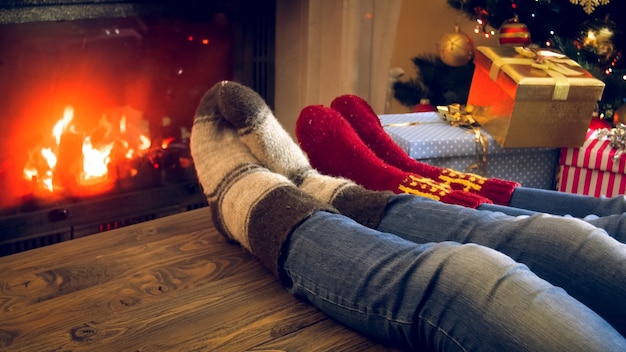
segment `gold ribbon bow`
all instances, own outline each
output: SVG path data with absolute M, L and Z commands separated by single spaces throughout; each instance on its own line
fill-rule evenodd
M 567 77 L 584 75 L 584 72 L 570 68 L 580 66 L 573 60 L 569 59 L 566 55 L 547 49 L 538 49 L 523 47 L 515 47 L 515 51 L 522 57 L 508 58 L 498 58 L 494 59 L 490 68 L 490 78 L 495 81 L 500 70 L 503 65 L 529 65 L 534 68 L 544 71 L 555 80 L 555 87 L 552 100 L 567 100 L 570 85 Z
M 437 106 L 437 110 L 439 111 L 441 118 L 449 123 L 453 126 L 469 129 L 474 136 L 475 142 L 476 162 L 467 166 L 465 171 L 478 174 L 483 177 L 487 177 L 487 155 L 488 137 L 484 134 L 476 121 L 471 114 L 473 111 L 473 106 L 466 106 L 458 104 L 452 104 L 447 106 Z

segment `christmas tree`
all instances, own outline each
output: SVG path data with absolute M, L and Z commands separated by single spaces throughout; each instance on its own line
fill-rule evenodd
M 564 53 L 606 84 L 602 99 L 599 103 L 599 114 L 603 118 L 612 122 L 615 109 L 623 111 L 626 103 L 626 59 L 622 59 L 623 50 L 626 46 L 626 36 L 622 33 L 626 25 L 626 19 L 620 10 L 620 0 L 448 0 L 448 5 L 477 23 L 474 35 L 493 36 L 494 45 L 526 45 L 544 48 L 551 47 Z M 432 105 L 465 104 L 469 91 L 474 64 L 470 59 L 460 65 L 450 64 L 450 60 L 441 53 L 418 55 L 412 59 L 418 75 L 408 80 L 395 82 L 394 87 L 394 97 L 405 106 L 412 108 L 423 99 L 429 99 Z

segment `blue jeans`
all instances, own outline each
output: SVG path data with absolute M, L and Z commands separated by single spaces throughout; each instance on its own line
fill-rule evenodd
M 446 204 L 408 195 L 396 195 L 388 204 L 386 214 L 378 229 L 367 228 L 342 215 L 317 212 L 295 229 L 288 242 L 282 267 L 289 281 L 287 285 L 291 293 L 307 300 L 338 321 L 357 331 L 407 349 L 423 349 L 445 351 L 626 351 L 626 339 L 617 331 L 626 332 L 626 246 L 607 235 L 604 231 L 578 219 L 542 215 L 513 217 L 497 212 L 482 211 Z
M 598 197 L 594 197 L 541 189 L 519 187 L 514 190 L 509 206 L 519 208 L 556 215 L 569 215 L 579 218 L 583 218 L 589 215 L 594 215 L 602 217 L 626 212 L 626 197 L 622 196 L 617 196 L 612 198 Z
M 513 216 L 543 213 L 580 218 L 597 227 L 604 229 L 608 234 L 622 242 L 626 242 L 626 197 L 618 196 L 611 198 L 601 198 L 540 189 L 518 187 L 513 194 L 509 206 L 503 206 L 492 204 L 484 204 L 477 208 L 481 210 L 498 211 Z

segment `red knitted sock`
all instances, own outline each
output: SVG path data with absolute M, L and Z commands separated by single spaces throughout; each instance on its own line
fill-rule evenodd
M 502 205 L 508 205 L 515 188 L 521 186 L 519 183 L 495 178 L 487 178 L 474 174 L 461 172 L 446 168 L 435 167 L 411 158 L 384 130 L 377 115 L 365 100 L 355 95 L 342 95 L 331 102 L 331 108 L 339 112 L 351 125 L 363 142 L 381 159 L 388 164 L 408 172 L 413 172 L 449 185 L 454 189 L 468 191 L 490 199 L 494 203 Z
M 406 172 L 387 164 L 376 156 L 362 141 L 346 120 L 337 112 L 321 105 L 314 105 L 303 109 L 296 124 L 296 135 L 302 148 L 307 154 L 312 166 L 321 172 L 330 175 L 348 178 L 371 190 L 388 190 L 398 194 L 407 193 L 419 195 L 451 204 L 456 204 L 474 208 L 483 203 L 492 203 L 488 199 L 468 192 L 453 190 L 447 185 L 423 177 L 415 173 Z

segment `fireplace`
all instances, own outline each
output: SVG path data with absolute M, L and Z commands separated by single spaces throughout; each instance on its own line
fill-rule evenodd
M 0 107 L 0 187 L 0 255 L 6 255 L 204 206 L 206 202 L 196 179 L 188 144 L 193 114 L 201 95 L 219 80 L 232 79 L 251 86 L 272 105 L 274 90 L 274 56 L 275 0 L 204 1 L 23 0 L 0 5 Z

